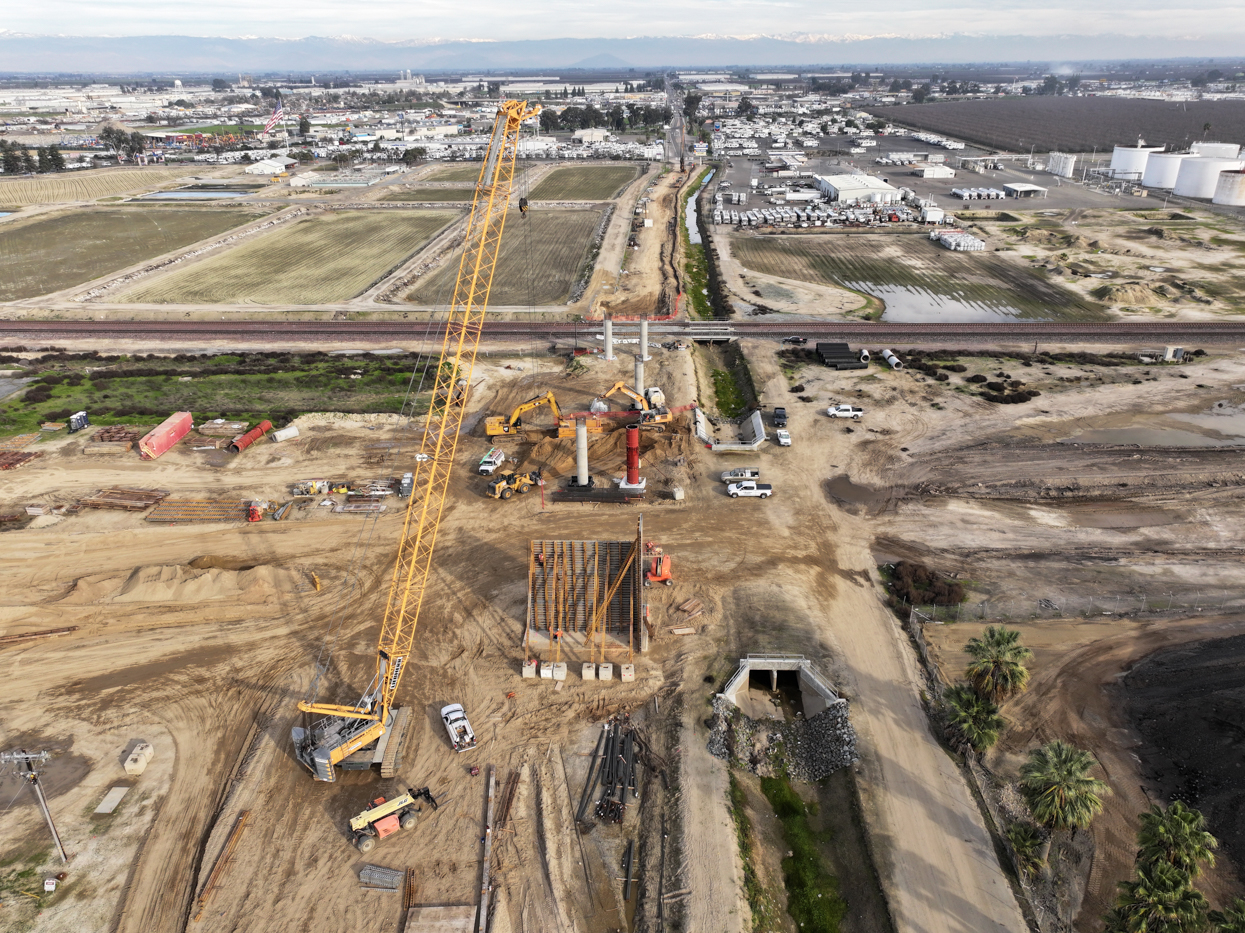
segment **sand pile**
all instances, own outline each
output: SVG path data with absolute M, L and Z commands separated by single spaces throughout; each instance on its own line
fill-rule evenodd
M 156 565 L 136 568 L 128 574 L 98 574 L 80 578 L 61 601 L 73 604 L 112 603 L 190 603 L 214 600 L 233 600 L 245 603 L 263 602 L 279 592 L 292 592 L 301 578 L 296 572 L 264 565 L 244 570 L 211 568 L 199 569 L 185 565 Z
M 1114 304 L 1143 305 L 1151 305 L 1158 301 L 1164 300 L 1162 295 L 1158 294 L 1152 287 L 1136 282 L 1120 284 L 1106 284 L 1094 289 L 1091 293 L 1095 298 L 1101 301 Z

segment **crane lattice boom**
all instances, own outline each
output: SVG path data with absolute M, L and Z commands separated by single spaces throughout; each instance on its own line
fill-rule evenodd
M 379 639 L 375 677 L 368 691 L 356 706 L 336 706 L 303 701 L 298 706 L 305 713 L 324 716 L 309 729 L 294 728 L 294 739 L 299 757 L 319 780 L 334 781 L 333 765 L 382 738 L 390 722 L 394 697 L 408 661 L 431 572 L 433 555 L 466 402 L 465 392 L 458 392 L 459 385 L 469 387 L 501 243 L 512 187 L 521 124 L 540 111 L 522 101 L 507 101 L 500 105 L 475 192 L 454 294 L 448 312 L 441 353 L 421 450 L 428 458 L 417 463 L 413 491 L 407 509 Z

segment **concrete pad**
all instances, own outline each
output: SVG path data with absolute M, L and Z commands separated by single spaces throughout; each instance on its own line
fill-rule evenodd
M 113 812 L 130 789 L 128 786 L 118 786 L 110 789 L 94 812 L 97 815 L 105 815 Z
M 415 907 L 408 910 L 404 933 L 472 933 L 475 925 L 476 906 L 444 906 L 442 907 Z

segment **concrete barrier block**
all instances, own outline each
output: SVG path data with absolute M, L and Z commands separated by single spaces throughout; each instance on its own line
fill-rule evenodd
M 597 674 L 598 680 L 603 681 L 611 681 L 613 676 L 613 663 L 603 663 L 598 665 Z
M 591 663 L 584 663 L 582 666 L 582 679 L 586 681 L 597 679 L 596 668 L 595 664 Z
M 539 662 L 535 660 L 528 660 L 523 663 L 522 672 L 522 678 L 537 678 Z
M 636 677 L 634 664 L 624 664 L 620 666 L 620 677 L 622 682 L 627 683 L 634 682 Z

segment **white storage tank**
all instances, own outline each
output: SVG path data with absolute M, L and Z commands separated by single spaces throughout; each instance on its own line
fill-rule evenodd
M 1116 146 L 1113 151 L 1110 168 L 1113 176 L 1132 176 L 1140 178 L 1145 168 L 1148 159 L 1152 153 L 1162 151 L 1162 147 L 1134 147 Z
M 1212 199 L 1213 203 L 1228 206 L 1245 206 L 1245 170 L 1238 169 L 1221 172 L 1219 176 L 1214 195 Z
M 1142 183 L 1145 187 L 1171 189 L 1175 185 L 1181 163 L 1191 157 L 1191 153 L 1179 152 L 1170 153 L 1154 153 L 1150 155 L 1143 174 Z
M 1189 148 L 1195 156 L 1234 159 L 1238 158 L 1240 154 L 1240 147 L 1236 144 L 1217 142 L 1193 142 Z
M 1227 171 L 1239 170 L 1245 166 L 1240 160 L 1205 157 L 1192 157 L 1182 161 L 1173 191 L 1177 196 L 1210 199 L 1214 196 L 1220 173 Z

